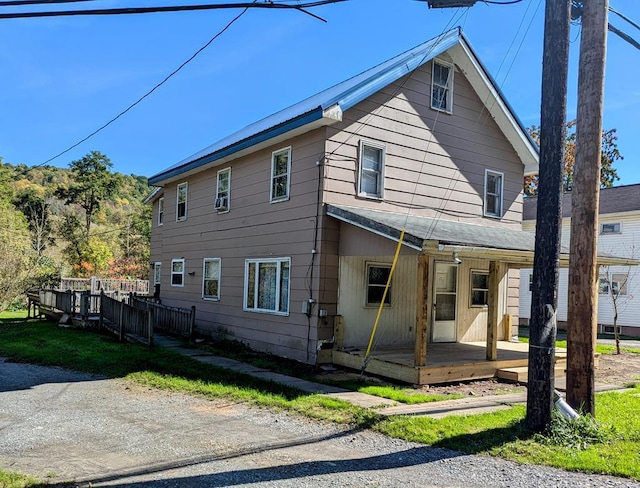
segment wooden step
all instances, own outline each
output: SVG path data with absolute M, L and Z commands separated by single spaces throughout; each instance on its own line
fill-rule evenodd
M 498 370 L 496 376 L 501 379 L 508 381 L 516 382 L 521 383 L 527 383 L 528 377 L 528 367 L 505 368 Z M 557 363 L 554 372 L 555 377 L 565 376 L 566 365 Z

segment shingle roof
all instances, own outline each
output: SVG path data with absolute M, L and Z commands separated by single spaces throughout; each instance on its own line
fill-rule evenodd
M 599 215 L 627 212 L 640 211 L 640 184 L 634 184 L 622 186 L 600 189 Z M 537 197 L 528 197 L 524 199 L 523 210 L 523 220 L 535 220 L 537 215 Z M 562 199 L 562 212 L 563 218 L 571 218 L 572 192 L 564 192 Z
M 151 185 L 156 185 L 187 172 L 193 171 L 227 157 L 248 149 L 294 130 L 299 130 L 307 126 L 311 129 L 313 123 L 330 123 L 340 119 L 343 112 L 385 87 L 457 45 L 461 45 L 470 59 L 468 72 L 479 72 L 478 84 L 488 85 L 483 90 L 493 95 L 499 103 L 492 102 L 486 97 L 488 108 L 492 114 L 499 110 L 503 116 L 495 120 L 500 124 L 503 119 L 504 123 L 515 127 L 519 137 L 520 157 L 529 161 L 537 159 L 537 148 L 530 138 L 528 133 L 504 98 L 498 87 L 474 53 L 460 29 L 455 28 L 355 76 L 302 101 L 252 124 L 224 138 L 148 179 Z

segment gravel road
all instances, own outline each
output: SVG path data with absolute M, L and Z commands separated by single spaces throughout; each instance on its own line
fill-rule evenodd
M 0 358 L 0 468 L 50 478 L 52 483 L 73 479 L 79 486 L 200 487 L 243 486 L 262 487 L 546 487 L 640 486 L 628 480 L 602 476 L 571 473 L 545 467 L 520 465 L 499 459 L 467 455 L 392 439 L 367 431 L 355 431 L 347 427 L 321 423 L 243 405 L 209 401 L 184 395 L 148 389 L 119 380 L 111 380 L 61 369 L 6 362 Z

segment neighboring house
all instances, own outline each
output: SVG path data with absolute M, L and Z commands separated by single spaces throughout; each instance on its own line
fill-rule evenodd
M 537 172 L 537 149 L 460 30 L 455 29 L 235 133 L 150 178 L 150 184 L 159 187 L 150 197 L 154 211 L 151 247 L 152 275 L 164 304 L 197 308 L 197 332 L 245 343 L 252 348 L 312 364 L 327 362 L 358 368 L 362 367 L 402 229 L 406 231 L 367 363 L 367 371 L 413 383 L 430 383 L 495 375 L 497 367 L 526 363 L 526 350 L 515 361 L 508 341 L 517 333 L 519 266 L 532 266 L 533 236 L 521 231 L 523 175 Z
M 640 189 L 640 184 L 600 189 L 598 252 L 637 260 L 640 254 Z M 598 316 L 599 332 L 613 332 L 614 305 L 609 286 L 617 293 L 618 322 L 623 334 L 640 336 L 640 269 L 636 266 L 601 266 L 600 271 L 598 307 Z M 531 313 L 531 296 L 530 285 L 532 278 L 532 269 L 521 269 L 519 321 L 527 326 Z M 559 277 L 557 318 L 559 327 L 566 327 L 568 300 L 568 269 L 560 269 Z M 572 192 L 564 192 L 562 201 L 563 217 L 561 234 L 563 247 L 569 247 L 571 227 L 570 223 L 572 199 Z M 533 197 L 524 200 L 523 229 L 535 234 L 537 198 Z

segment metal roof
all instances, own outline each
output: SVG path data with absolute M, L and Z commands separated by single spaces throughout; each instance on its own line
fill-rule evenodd
M 515 126 L 519 135 L 520 157 L 528 160 L 537 159 L 537 147 L 531 140 L 528 133 L 511 108 L 495 83 L 470 47 L 460 28 L 455 28 L 447 32 L 336 85 L 289 107 L 252 124 L 224 138 L 157 174 L 149 178 L 149 184 L 156 185 L 211 164 L 224 158 L 250 149 L 284 134 L 307 127 L 309 131 L 319 125 L 325 125 L 341 120 L 342 113 L 373 94 L 457 45 L 462 46 L 463 53 L 469 58 L 467 72 L 476 72 L 476 84 L 485 85 L 483 92 L 491 93 L 498 103 L 493 103 L 483 96 L 491 112 L 500 113 L 496 121 L 500 124 Z

